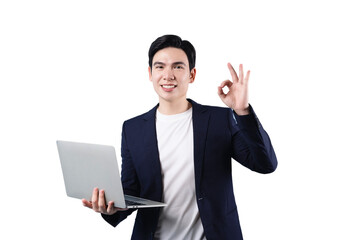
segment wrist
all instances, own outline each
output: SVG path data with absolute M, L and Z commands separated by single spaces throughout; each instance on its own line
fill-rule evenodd
M 241 116 L 245 115 L 249 115 L 250 113 L 250 108 L 249 106 L 244 109 L 233 109 L 237 115 Z

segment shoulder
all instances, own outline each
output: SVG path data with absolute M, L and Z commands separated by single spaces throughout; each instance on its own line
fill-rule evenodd
M 124 121 L 123 128 L 127 127 L 128 128 L 137 128 L 143 124 L 149 121 L 155 121 L 155 116 L 158 105 L 156 105 L 156 106 L 147 112 L 144 113 Z
M 223 107 L 207 105 L 203 105 L 196 102 L 190 99 L 187 100 L 193 105 L 194 111 L 201 112 L 205 112 L 221 114 L 227 114 L 227 113 L 232 110 L 226 107 Z
M 141 114 L 137 116 L 131 118 L 124 121 L 124 123 L 131 123 L 129 124 L 134 123 L 141 121 L 143 121 L 143 120 L 145 117 L 147 113 L 142 113 L 144 114 Z
M 205 109 L 211 112 L 216 113 L 229 113 L 227 112 L 231 109 L 224 107 L 215 106 L 207 105 L 202 105 Z
M 211 126 L 212 127 L 216 128 L 220 126 L 227 127 L 228 127 L 230 122 L 232 122 L 228 120 L 232 119 L 232 111 L 230 108 L 224 107 L 206 105 L 202 105 L 195 102 L 191 100 L 190 102 L 192 103 L 193 109 L 193 120 L 197 122 L 200 121 L 204 121 L 208 122 Z

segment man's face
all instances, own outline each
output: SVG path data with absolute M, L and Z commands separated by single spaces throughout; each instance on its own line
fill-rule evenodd
M 163 100 L 170 102 L 177 102 L 175 101 L 186 99 L 186 95 L 188 88 L 188 84 L 194 82 L 196 71 L 194 67 L 190 73 L 188 59 L 185 52 L 181 49 L 170 47 L 168 47 L 157 51 L 153 58 L 152 69 L 149 66 L 149 78 L 152 82 L 154 88 L 160 99 L 160 101 Z

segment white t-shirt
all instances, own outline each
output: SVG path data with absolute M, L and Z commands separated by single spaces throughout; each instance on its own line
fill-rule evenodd
M 204 232 L 199 213 L 196 201 L 195 187 L 193 129 L 192 118 L 192 107 L 185 112 L 173 115 L 164 115 L 157 111 L 156 116 L 156 128 L 159 154 L 161 165 L 163 184 L 164 190 L 163 201 L 168 205 L 161 210 L 157 229 L 155 235 L 155 239 L 170 239 L 174 240 L 179 239 L 205 239 Z

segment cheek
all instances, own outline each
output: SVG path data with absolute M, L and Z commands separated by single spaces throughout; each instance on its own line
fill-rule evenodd
M 187 92 L 189 85 L 189 83 L 187 82 L 180 82 L 182 83 L 178 85 L 180 91 L 185 92 Z
M 153 84 L 156 84 L 158 82 L 158 78 L 160 77 L 156 76 L 158 75 L 153 73 L 149 79 Z
M 160 87 L 159 83 L 160 79 L 160 78 L 155 75 L 153 75 L 150 80 L 152 84 L 155 91 L 158 92 L 158 90 Z
M 182 81 L 181 79 L 180 84 L 183 86 L 181 87 L 186 87 L 186 89 L 191 82 L 191 79 L 190 78 L 186 76 L 182 76 Z
M 152 78 L 151 81 L 154 88 L 156 89 L 157 85 L 158 85 L 156 80 Z

